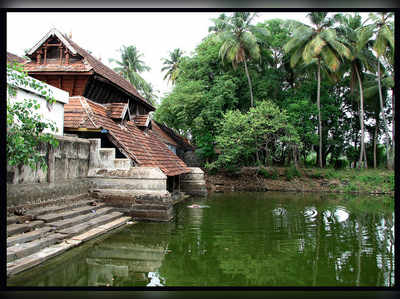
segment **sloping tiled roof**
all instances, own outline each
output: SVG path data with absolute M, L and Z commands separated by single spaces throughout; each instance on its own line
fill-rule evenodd
M 144 127 L 148 126 L 149 122 L 149 114 L 145 114 L 147 115 L 137 115 L 133 117 L 133 122 L 134 122 L 136 126 Z
M 69 103 L 64 106 L 64 128 L 78 128 L 82 127 L 89 128 L 96 128 L 92 121 L 90 121 L 89 117 L 84 108 L 82 104 L 80 96 L 69 97 Z
M 67 47 L 77 53 L 84 58 L 83 63 L 81 62 L 72 63 L 68 65 L 53 64 L 39 65 L 33 62 L 26 65 L 26 71 L 64 71 L 83 72 L 87 72 L 91 70 L 110 81 L 130 94 L 134 96 L 151 110 L 156 110 L 151 103 L 141 96 L 132 84 L 124 78 L 98 60 L 66 36 L 61 33 L 57 29 L 53 28 L 42 39 L 39 43 L 37 43 L 30 51 L 31 56 L 37 48 L 44 42 L 46 38 L 55 35 L 65 43 Z
M 118 148 L 120 148 L 131 158 L 138 163 L 139 166 L 158 167 L 168 176 L 173 176 L 190 172 L 190 170 L 183 161 L 176 156 L 164 143 L 160 141 L 154 133 L 150 130 L 147 134 L 143 132 L 131 121 L 125 122 L 125 125 L 118 124 L 107 115 L 107 108 L 103 105 L 99 104 L 80 96 L 75 97 L 71 97 L 69 103 L 65 105 L 64 119 L 65 118 L 64 124 L 68 124 L 69 119 L 75 117 L 71 124 L 76 125 L 79 121 L 79 125 L 72 128 L 98 128 L 107 129 L 112 141 Z M 76 107 L 80 105 L 80 108 Z
M 108 116 L 114 119 L 122 119 L 127 111 L 128 109 L 128 103 L 109 103 L 107 104 L 103 104 L 107 109 Z
M 151 121 L 152 123 L 152 131 L 162 142 L 167 143 L 174 146 L 177 146 L 177 144 L 174 139 L 173 139 L 167 134 L 157 125 L 155 121 Z
M 64 36 L 65 38 L 78 53 L 80 55 L 86 59 L 96 73 L 104 77 L 112 82 L 129 93 L 135 96 L 148 106 L 153 110 L 155 110 L 152 104 L 140 95 L 131 83 L 111 69 L 95 58 L 85 50 L 80 47 L 74 42 L 67 37 Z
M 177 133 L 172 129 L 163 124 L 153 121 L 155 123 L 159 126 L 159 128 L 171 138 L 180 146 L 184 148 L 186 150 L 194 150 L 195 148 L 190 142 L 188 139 L 182 136 Z
M 20 63 L 24 63 L 26 60 L 23 58 L 9 52 L 7 52 L 7 63 L 11 63 L 15 62 Z

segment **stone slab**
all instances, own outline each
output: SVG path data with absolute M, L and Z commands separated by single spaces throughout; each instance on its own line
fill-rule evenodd
M 36 220 L 38 221 L 33 221 L 28 223 L 20 224 L 15 224 L 7 225 L 7 237 L 10 236 L 26 232 L 32 231 L 33 229 L 42 227 L 44 225 L 44 221 Z
M 101 225 L 94 229 L 78 236 L 69 239 L 65 239 L 62 243 L 45 248 L 36 253 L 30 255 L 11 262 L 7 262 L 7 276 L 11 276 L 33 267 L 55 256 L 59 255 L 67 250 L 71 248 L 79 245 L 83 242 L 98 236 L 123 225 L 127 223 L 130 219 L 130 217 L 121 217 L 117 219 L 105 224 Z
M 118 212 L 113 212 L 109 214 L 97 217 L 87 222 L 70 227 L 59 231 L 59 233 L 65 234 L 66 236 L 71 237 L 75 235 L 80 234 L 94 227 L 96 227 L 104 224 L 122 216 L 122 213 Z
M 70 248 L 78 245 L 80 242 L 79 243 L 71 244 L 62 243 L 54 246 L 42 249 L 41 251 L 36 253 L 17 260 L 16 261 L 7 263 L 7 276 L 11 276 L 28 269 L 33 267 L 47 260 L 64 252 Z
M 76 216 L 76 217 L 64 219 L 49 223 L 48 225 L 58 230 L 74 226 L 75 225 L 80 224 L 87 221 L 99 216 L 115 211 L 112 207 L 104 207 L 96 210 L 92 209 L 89 213 L 81 215 Z
M 38 239 L 42 237 L 47 233 L 55 229 L 45 226 L 43 227 L 29 232 L 16 235 L 7 238 L 7 248 L 16 244 L 20 244 Z
M 109 231 L 125 224 L 132 218 L 130 217 L 122 217 L 108 223 L 102 225 L 96 228 L 90 230 L 82 234 L 75 236 L 70 239 L 74 240 L 81 241 L 86 241 L 96 237 Z
M 34 209 L 30 211 L 28 211 L 28 213 L 37 217 L 37 216 L 45 214 L 48 214 L 50 211 L 54 213 L 61 212 L 72 208 L 76 208 L 84 206 L 88 206 L 89 203 L 93 201 L 93 199 L 88 199 L 84 200 L 70 201 L 66 204 L 61 204 L 50 206 L 50 205 L 45 207 L 39 208 Z
M 59 220 L 65 219 L 69 219 L 79 215 L 81 215 L 89 213 L 93 210 L 95 210 L 99 209 L 104 206 L 102 203 L 99 203 L 95 206 L 86 206 L 75 208 L 73 208 L 68 211 L 56 213 L 47 214 L 43 215 L 37 217 L 37 219 L 42 220 L 46 222 L 53 222 Z
M 20 259 L 29 255 L 33 254 L 46 247 L 60 242 L 64 237 L 64 235 L 58 234 L 56 233 L 40 239 L 30 242 L 12 246 L 7 248 L 7 262 L 10 262 L 16 259 Z

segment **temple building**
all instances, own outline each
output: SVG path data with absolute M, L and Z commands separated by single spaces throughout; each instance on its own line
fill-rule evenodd
M 140 95 L 131 83 L 105 65 L 56 29 L 51 29 L 42 39 L 26 53 L 30 60 L 24 63 L 24 68 L 29 75 L 48 84 L 69 92 L 69 103 L 64 106 L 64 133 L 82 138 L 94 138 L 101 139 L 101 148 L 115 148 L 115 158 L 130 159 L 130 166 L 144 166 L 157 167 L 174 182 L 174 177 L 191 171 L 182 159 L 186 151 L 193 152 L 194 148 L 187 139 L 180 136 L 163 124 L 157 124 L 152 118 L 152 112 L 156 109 L 150 102 Z

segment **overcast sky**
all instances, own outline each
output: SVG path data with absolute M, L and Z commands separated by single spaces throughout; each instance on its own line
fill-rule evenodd
M 118 50 L 122 45 L 135 45 L 142 54 L 144 62 L 151 67 L 151 71 L 141 74 L 145 79 L 153 85 L 159 97 L 171 90 L 171 86 L 163 78 L 165 73 L 161 73 L 162 63 L 161 58 L 168 56 L 169 51 L 178 48 L 182 49 L 186 54 L 190 54 L 208 33 L 208 27 L 214 24 L 210 18 L 217 18 L 220 13 L 197 12 L 189 13 L 96 13 L 32 13 L 7 13 L 7 51 L 20 56 L 24 56 L 24 51 L 34 46 L 53 26 L 64 33 L 72 33 L 72 40 L 85 49 L 91 51 L 96 58 L 101 58 L 102 62 L 109 66 L 114 67 L 109 62 L 110 58 L 120 59 L 120 54 Z M 257 13 L 254 24 L 271 18 L 294 19 L 309 24 L 306 13 L 277 13 Z

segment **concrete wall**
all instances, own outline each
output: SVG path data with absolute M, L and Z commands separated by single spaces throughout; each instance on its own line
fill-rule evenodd
M 57 101 L 53 104 L 49 106 L 44 96 L 42 96 L 40 92 L 34 89 L 28 85 L 27 86 L 20 84 L 15 81 L 9 76 L 7 76 L 7 84 L 8 84 L 16 88 L 16 96 L 9 99 L 13 102 L 21 102 L 27 99 L 34 99 L 40 104 L 40 108 L 34 111 L 41 115 L 43 120 L 52 121 L 54 122 L 57 128 L 57 132 L 53 132 L 49 129 L 44 130 L 44 133 L 50 133 L 59 135 L 63 136 L 64 120 L 64 104 L 67 104 L 69 100 L 69 93 L 65 91 L 52 86 L 28 76 L 27 80 L 43 85 L 45 89 L 50 91 L 50 93 Z M 7 97 L 9 98 L 9 94 Z
M 55 136 L 59 143 L 58 148 L 53 148 L 46 144 L 42 144 L 39 150 L 41 155 L 47 158 L 47 170 L 43 170 L 38 167 L 33 171 L 29 166 L 9 167 L 7 169 L 7 184 L 48 183 L 57 183 L 64 180 L 86 177 L 88 173 L 89 163 L 90 142 L 85 139 L 61 136 Z
M 52 148 L 47 145 L 43 145 L 40 150 L 41 154 L 47 158 L 47 170 L 38 169 L 32 170 L 28 166 L 12 167 L 7 167 L 7 207 L 9 211 L 16 207 L 22 206 L 27 207 L 46 203 L 67 196 L 71 196 L 84 194 L 88 194 L 91 187 L 91 181 L 86 178 L 89 170 L 90 150 L 91 144 L 88 140 L 79 138 L 60 136 L 55 136 L 59 142 L 58 148 Z
M 128 170 L 116 170 L 100 169 L 90 174 L 87 178 L 92 178 L 96 188 L 101 189 L 107 189 L 128 190 L 132 191 L 136 190 L 145 191 L 166 191 L 166 185 L 167 177 L 159 168 L 147 167 L 133 167 Z

